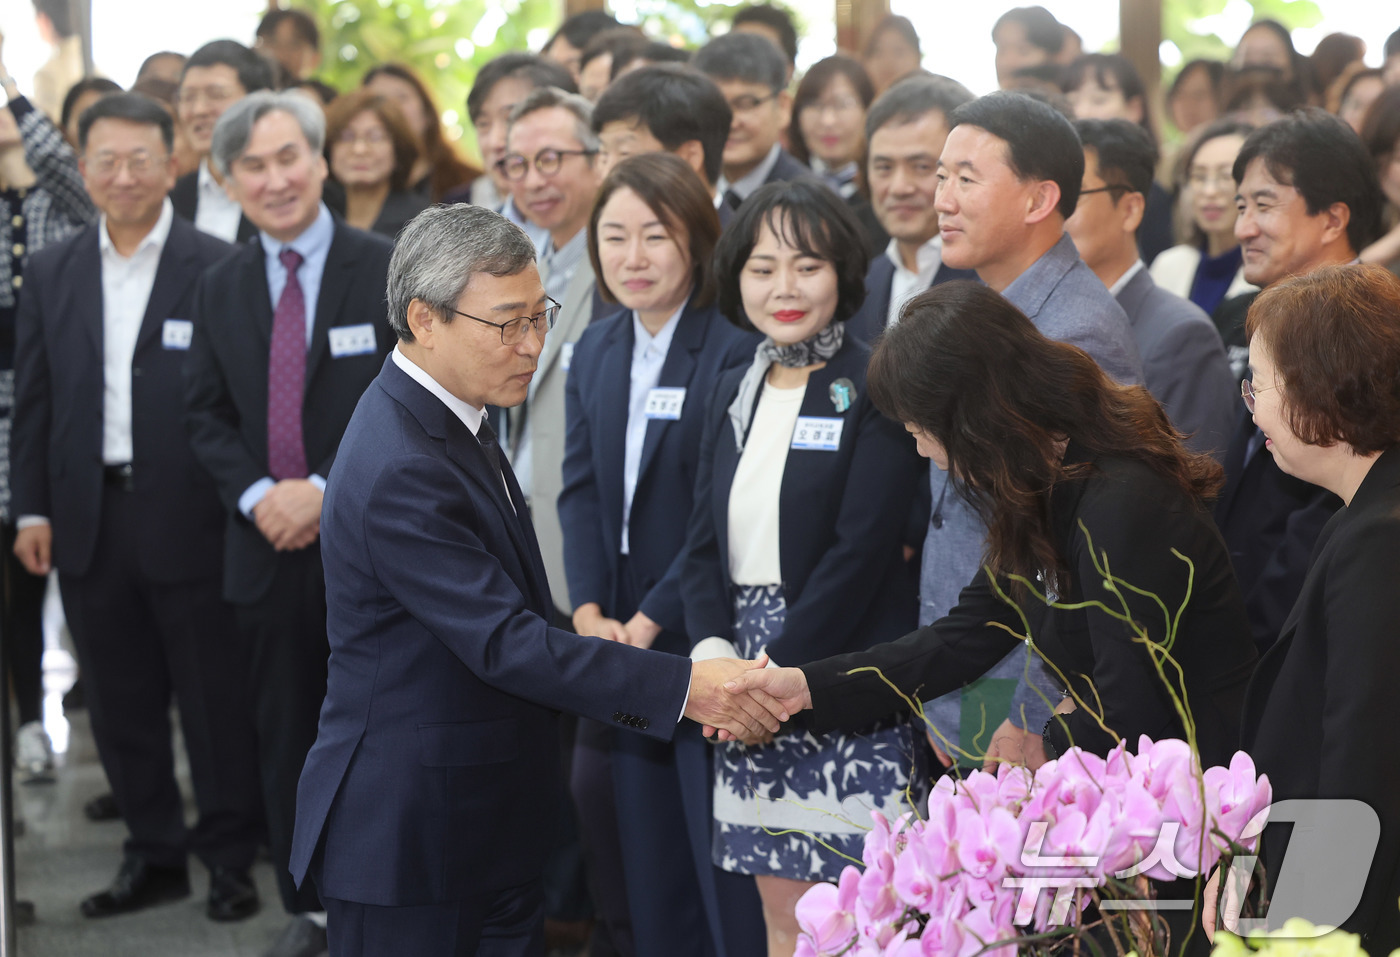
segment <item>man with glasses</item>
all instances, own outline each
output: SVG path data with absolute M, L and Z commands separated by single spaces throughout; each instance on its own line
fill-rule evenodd
M 325 948 L 324 919 L 313 888 L 296 889 L 288 871 L 297 778 L 314 737 L 326 678 L 325 592 L 319 538 L 322 495 L 345 425 L 393 342 L 383 307 L 391 243 L 345 225 L 323 204 L 325 120 L 320 107 L 298 93 L 261 91 L 236 102 L 220 118 L 212 137 L 211 160 L 259 234 L 204 276 L 196 301 L 187 386 L 188 424 L 196 456 L 214 477 L 227 512 L 224 584 L 252 670 L 252 692 L 269 843 L 284 907 L 294 918 L 268 953 L 272 957 L 315 955 Z
M 722 176 L 717 188 L 723 202 L 734 210 L 763 184 L 789 180 L 811 173 L 807 167 L 787 153 L 780 140 L 791 119 L 791 95 L 786 91 L 787 63 L 773 43 L 753 33 L 732 32 L 707 43 L 696 53 L 692 66 L 715 82 L 732 110 L 732 123 L 723 153 Z
M 129 831 L 119 873 L 110 887 L 82 901 L 85 917 L 107 917 L 190 895 L 186 855 L 194 852 L 211 871 L 206 913 L 212 920 L 240 920 L 257 912 L 259 899 L 249 874 L 262 828 L 255 745 L 231 611 L 221 598 L 224 515 L 214 484 L 193 454 L 183 422 L 183 370 L 191 336 L 194 293 L 199 275 L 232 249 L 175 217 L 166 194 L 175 177 L 172 119 L 163 108 L 142 96 L 115 93 L 85 111 L 79 125 L 80 169 L 101 221 L 29 260 L 17 323 L 17 408 L 13 433 L 12 506 L 20 528 L 14 550 L 32 574 L 58 569 L 66 615 L 80 659 L 98 753 Z M 188 832 L 176 778 L 169 710 L 172 694 L 177 701 L 199 818 Z

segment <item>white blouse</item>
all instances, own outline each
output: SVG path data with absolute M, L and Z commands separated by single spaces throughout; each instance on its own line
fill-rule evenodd
M 779 389 L 765 382 L 734 477 L 729 499 L 728 526 L 730 578 L 734 584 L 744 586 L 774 585 L 782 582 L 779 541 L 779 499 L 788 454 L 807 385 L 792 389 Z

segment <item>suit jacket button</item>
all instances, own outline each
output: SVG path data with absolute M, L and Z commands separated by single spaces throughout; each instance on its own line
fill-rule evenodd
M 615 722 L 623 722 L 623 716 L 621 712 L 614 712 L 612 717 Z
M 643 717 L 639 719 L 637 727 L 642 730 L 648 729 L 649 725 L 649 720 Z

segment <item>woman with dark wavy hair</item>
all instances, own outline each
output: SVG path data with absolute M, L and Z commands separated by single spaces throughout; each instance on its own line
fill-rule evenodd
M 1048 690 L 1069 689 L 1043 733 L 1047 758 L 1074 745 L 1104 755 L 1120 740 L 1187 736 L 1170 689 L 1189 700 L 1203 765 L 1227 763 L 1238 741 L 1241 701 L 1256 658 L 1238 585 L 1206 502 L 1221 483 L 1221 468 L 1208 456 L 1190 452 L 1145 388 L 1116 385 L 1081 349 L 1045 338 L 1010 302 L 982 284 L 952 281 L 916 297 L 877 347 L 868 372 L 872 399 L 886 415 L 903 422 L 922 454 L 953 476 L 953 488 L 981 512 L 989 530 L 984 565 L 947 617 L 891 643 L 793 668 L 753 672 L 738 685 L 768 690 L 795 711 L 810 708 L 813 730 L 854 729 L 907 708 L 899 693 L 929 699 L 979 677 L 1012 649 L 1027 626 L 1056 683 Z M 1125 613 L 1177 662 L 1164 668 L 1120 615 Z M 1048 607 L 1041 595 L 1069 606 L 1099 601 L 1115 615 L 1097 607 Z

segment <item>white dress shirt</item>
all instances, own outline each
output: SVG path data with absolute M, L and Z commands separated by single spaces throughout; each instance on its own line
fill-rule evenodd
M 224 187 L 215 179 L 207 157 L 199 164 L 197 176 L 197 199 L 194 224 L 200 231 L 231 243 L 236 241 L 242 213 L 241 206 L 229 197 Z
M 941 236 L 936 235 L 918 249 L 916 256 L 917 272 L 906 269 L 896 239 L 891 239 L 885 254 L 895 267 L 891 282 L 889 308 L 887 316 L 887 328 L 896 325 L 900 311 L 907 302 L 919 294 L 928 290 L 941 265 Z
M 649 392 L 657 386 L 678 321 L 687 304 L 682 305 L 653 337 L 648 332 L 635 311 L 632 315 L 634 346 L 631 359 L 629 408 L 625 436 L 624 479 L 624 506 L 621 539 L 621 554 L 630 554 L 630 513 L 638 479 L 643 449 L 649 421 L 645 413 Z
M 561 247 L 555 247 L 552 238 L 548 241 L 538 255 L 541 278 L 546 294 L 557 302 L 562 302 L 569 284 L 579 265 L 587 255 L 587 229 L 583 228 Z
M 1145 268 L 1143 261 L 1139 258 L 1124 274 L 1109 287 L 1110 294 L 1116 297 L 1136 275 L 1140 271 Z
M 716 187 L 717 194 L 721 197 L 730 189 L 742 200 L 746 200 L 750 195 L 764 185 L 777 162 L 782 149 L 781 143 L 775 143 L 766 157 L 750 173 L 731 183 L 722 175 Z
M 173 218 L 173 208 L 168 198 L 164 202 L 159 219 L 130 257 L 122 256 L 111 241 L 105 214 L 99 220 L 99 242 L 103 299 L 103 462 L 108 465 L 128 464 L 133 460 L 132 424 L 132 367 L 136 344 L 155 280 L 162 252 L 169 235 Z

